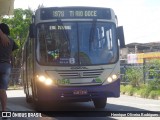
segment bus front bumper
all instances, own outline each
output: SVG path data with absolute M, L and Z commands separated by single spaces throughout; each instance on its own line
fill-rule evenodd
M 61 86 L 52 87 L 40 86 L 38 90 L 38 98 L 42 100 L 43 101 L 53 101 L 51 100 L 60 101 L 78 101 L 76 102 L 85 101 L 89 101 L 93 99 L 98 99 L 110 97 L 119 97 L 120 95 L 120 79 L 119 79 L 114 82 L 106 85 L 102 85 L 88 86 L 83 86 L 65 87 L 59 87 Z

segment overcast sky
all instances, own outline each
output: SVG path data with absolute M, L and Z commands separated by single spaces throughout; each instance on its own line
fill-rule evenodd
M 113 8 L 113 9 L 118 17 L 119 25 L 124 27 L 124 31 L 126 43 L 138 42 L 139 43 L 156 42 L 160 42 L 160 0 L 93 0 L 44 0 L 15 0 L 14 7 L 17 8 L 21 8 L 26 9 L 29 7 L 33 10 L 35 10 L 38 6 L 43 4 L 44 6 L 49 7 L 54 6 L 52 7 L 59 6 L 87 6 L 104 7 L 108 7 Z

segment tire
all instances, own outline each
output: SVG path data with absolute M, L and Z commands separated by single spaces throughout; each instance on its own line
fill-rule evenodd
M 94 99 L 93 101 L 95 108 L 105 108 L 105 107 L 107 103 L 107 98 L 104 98 L 100 99 Z

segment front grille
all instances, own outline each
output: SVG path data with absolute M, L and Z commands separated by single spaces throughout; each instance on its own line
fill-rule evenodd
M 80 78 L 95 78 L 99 76 L 99 74 L 100 76 L 103 71 L 103 69 L 94 69 L 92 70 L 73 70 L 75 71 L 71 70 L 58 70 L 57 73 L 63 78 L 67 79 Z

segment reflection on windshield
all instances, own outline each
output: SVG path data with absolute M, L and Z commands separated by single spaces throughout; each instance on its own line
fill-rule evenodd
M 61 21 L 57 23 L 50 23 L 40 24 L 38 27 L 37 38 L 38 38 L 37 45 L 37 58 L 39 62 L 39 63 L 47 65 L 88 65 L 103 64 L 107 64 L 115 62 L 117 58 L 117 45 L 115 33 L 115 25 L 111 23 L 98 22 L 92 21 L 94 22 L 61 22 Z

